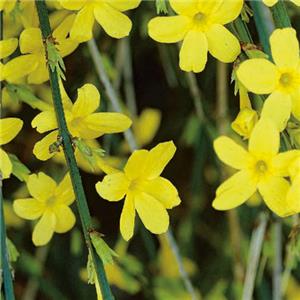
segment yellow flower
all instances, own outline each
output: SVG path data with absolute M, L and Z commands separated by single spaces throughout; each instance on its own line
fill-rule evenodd
M 92 32 L 95 18 L 107 34 L 115 38 L 122 38 L 129 35 L 132 25 L 131 21 L 123 12 L 135 8 L 140 4 L 141 0 L 128 0 L 124 1 L 108 0 L 96 0 L 92 1 L 88 0 L 79 0 L 75 1 L 65 0 L 58 0 L 63 8 L 71 10 L 78 10 L 75 20 L 70 32 L 71 38 L 80 42 L 89 41 L 93 36 Z
M 53 179 L 40 171 L 37 175 L 35 174 L 30 175 L 27 182 L 27 187 L 32 198 L 16 199 L 13 204 L 13 208 L 16 214 L 20 217 L 29 220 L 34 220 L 39 219 L 33 230 L 32 239 L 34 245 L 41 246 L 48 243 L 52 237 L 54 232 L 59 233 L 64 233 L 70 230 L 75 225 L 75 217 L 69 206 L 73 202 L 75 198 L 69 174 L 66 174 L 62 181 L 58 185 Z
M 21 119 L 15 118 L 3 118 L 5 119 L 0 119 L 0 146 L 7 144 L 8 143 L 19 133 L 23 125 L 23 121 Z M 0 170 L 2 174 L 2 178 L 8 178 L 12 172 L 12 163 L 7 153 L 0 147 Z
M 241 146 L 237 144 L 231 139 L 225 136 L 221 136 L 215 140 L 214 145 L 215 150 L 220 160 L 239 171 L 232 176 L 219 186 L 216 192 L 216 197 L 213 202 L 213 208 L 220 210 L 226 210 L 234 208 L 242 204 L 254 194 L 258 190 L 268 207 L 278 215 L 282 217 L 297 213 L 295 201 L 288 201 L 286 197 L 289 187 L 289 182 L 285 179 L 289 174 L 288 170 L 289 166 L 294 159 L 300 155 L 299 150 L 293 150 L 282 153 L 278 153 L 280 144 L 280 139 L 279 132 L 274 125 L 275 124 L 266 118 L 260 120 L 254 128 L 249 139 L 248 152 Z
M 156 17 L 149 22 L 148 29 L 150 37 L 159 42 L 166 43 L 174 43 L 183 40 L 179 56 L 179 65 L 182 70 L 186 71 L 201 72 L 205 67 L 207 60 L 207 52 L 219 60 L 226 63 L 233 62 L 240 53 L 240 45 L 237 39 L 224 25 L 234 20 L 240 14 L 243 4 L 243 0 L 223 0 L 217 1 L 195 0 L 181 1 L 183 0 L 170 0 L 170 4 L 173 9 L 178 15 L 174 16 L 160 17 Z
M 252 59 L 246 61 L 241 64 L 237 71 L 238 78 L 245 86 L 250 91 L 257 94 L 271 94 L 264 103 L 264 107 L 262 111 L 262 117 L 267 116 L 272 119 L 276 123 L 279 130 L 282 131 L 285 127 L 288 120 L 291 110 L 296 118 L 300 119 L 300 90 L 299 45 L 296 36 L 296 31 L 290 27 L 283 29 L 276 29 L 272 34 L 270 38 L 271 51 L 274 63 L 262 58 Z
M 172 141 L 159 144 L 149 151 L 145 150 L 138 150 L 134 151 L 128 160 L 123 172 L 119 172 L 107 175 L 104 177 L 103 181 L 96 184 L 96 190 L 101 197 L 109 201 L 118 201 L 122 199 L 126 196 L 120 220 L 120 230 L 124 239 L 128 241 L 133 235 L 135 216 L 135 209 L 146 228 L 153 233 L 160 234 L 167 231 L 169 224 L 169 217 L 166 209 L 170 209 L 180 204 L 180 200 L 177 190 L 170 181 L 160 176 L 166 165 L 174 155 L 176 148 Z
M 0 43 L 0 60 L 1 60 L 6 57 L 7 57 L 13 53 L 16 49 L 18 45 L 18 40 L 15 38 L 8 38 L 10 39 L 1 40 Z M 2 81 L 4 79 L 3 72 L 4 65 L 0 62 L 0 81 Z
M 20 50 L 23 55 L 17 57 L 9 61 L 3 68 L 3 77 L 10 82 L 18 82 L 21 78 L 26 76 L 28 84 L 41 84 L 49 79 L 49 75 L 46 62 L 45 52 L 40 29 L 32 27 L 24 29 L 20 36 Z M 53 32 L 53 36 L 57 44 L 56 46 L 61 57 L 65 57 L 74 51 L 78 47 L 78 42 L 73 41 L 67 36 L 74 19 L 74 15 L 70 15 L 64 19 L 64 20 Z
M 270 7 L 274 5 L 279 1 L 277 0 L 262 0 L 265 5 Z M 289 0 L 295 4 L 295 5 L 300 6 L 300 1 L 298 0 Z
M 99 112 L 95 112 L 98 108 L 100 104 L 100 95 L 96 87 L 91 84 L 86 84 L 78 90 L 78 97 L 74 104 L 70 100 L 62 88 L 62 92 L 65 114 L 68 128 L 73 138 L 77 137 L 88 140 L 98 138 L 104 134 L 121 132 L 129 128 L 131 124 L 131 120 L 126 116 L 119 113 Z M 32 121 L 32 127 L 37 129 L 40 134 L 52 130 L 54 130 L 46 136 L 40 141 L 35 144 L 33 152 L 38 159 L 42 160 L 46 160 L 56 154 L 49 152 L 49 146 L 56 142 L 58 134 L 56 117 L 54 110 L 40 112 Z
M 9 13 L 14 9 L 17 2 L 17 0 L 0 0 L 0 11 L 4 11 L 5 13 Z
M 24 220 L 20 219 L 15 213 L 13 210 L 12 205 L 10 202 L 6 201 L 4 201 L 3 206 L 4 216 L 6 227 L 11 227 L 18 228 L 23 225 Z

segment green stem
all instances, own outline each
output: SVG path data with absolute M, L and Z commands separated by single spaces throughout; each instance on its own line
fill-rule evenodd
M 106 276 L 103 263 L 99 256 L 95 252 L 90 239 L 89 233 L 92 228 L 91 218 L 80 174 L 73 151 L 72 143 L 72 139 L 67 127 L 61 96 L 59 85 L 59 79 L 56 71 L 52 71 L 50 67 L 48 67 L 52 92 L 53 102 L 56 113 L 60 136 L 62 137 L 64 153 L 67 162 L 74 191 L 76 197 L 76 201 L 82 225 L 84 235 L 87 246 L 91 254 L 98 280 L 100 285 L 103 298 L 106 299 L 112 300 L 113 298 Z M 42 34 L 44 41 L 51 37 L 51 28 L 50 26 L 47 8 L 44 0 L 36 0 L 36 5 L 38 13 Z M 47 53 L 47 48 L 44 42 L 45 49 Z
M 282 283 L 282 224 L 281 219 L 280 219 L 276 217 L 276 222 L 275 220 L 273 231 L 274 229 L 274 247 L 273 245 L 274 251 L 273 273 L 273 300 L 281 300 L 282 298 L 282 289 L 281 291 Z
M 271 9 L 271 10 L 276 28 L 280 28 L 291 27 L 291 24 L 290 19 L 288 15 L 284 1 L 280 0 L 279 0 L 276 5 L 274 5 Z
M 15 300 L 12 278 L 7 247 L 6 238 L 6 229 L 4 217 L 3 201 L 2 186 L 3 181 L 1 171 L 0 173 L 0 234 L 1 238 L 0 243 L 1 246 L 0 265 L 1 272 L 0 277 L 3 276 L 4 286 L 5 299 L 11 300 Z M 4 39 L 3 38 L 3 11 L 0 12 L 0 40 Z M 2 118 L 2 92 L 0 98 L 0 113 Z M 0 90 L 2 90 L 2 84 L 0 81 Z M 1 296 L 1 287 L 0 289 L 0 298 Z

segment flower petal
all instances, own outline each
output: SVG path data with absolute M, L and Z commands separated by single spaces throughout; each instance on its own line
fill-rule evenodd
M 230 166 L 237 169 L 242 169 L 246 167 L 248 162 L 248 158 L 249 154 L 248 153 L 243 147 L 239 145 L 231 139 L 225 136 L 222 136 L 217 138 L 214 142 L 214 149 L 217 155 L 221 161 Z
M 274 157 L 272 161 L 272 165 L 274 169 L 274 173 L 276 176 L 280 176 L 285 177 L 289 176 L 289 168 L 293 162 L 295 160 L 300 157 L 300 150 L 292 150 L 281 153 L 280 153 Z
M 181 15 L 192 16 L 198 12 L 198 6 L 197 8 L 198 2 L 197 0 L 171 0 L 169 1 L 172 8 L 177 14 Z
M 134 204 L 133 197 L 131 194 L 127 194 L 123 207 L 120 219 L 120 231 L 123 238 L 127 241 L 133 236 L 134 225 L 135 221 L 135 209 Z
M 120 172 L 111 174 L 105 176 L 102 182 L 98 182 L 96 185 L 96 189 L 98 194 L 104 199 L 110 201 L 118 201 L 125 197 L 126 192 L 127 193 L 130 182 L 129 182 L 124 173 Z
M 41 57 L 40 58 L 39 63 L 35 70 L 29 74 L 27 80 L 29 84 L 41 84 L 48 80 L 49 78 L 48 68 L 47 67 L 45 58 L 43 56 Z
M 151 196 L 158 200 L 165 208 L 170 209 L 180 204 L 181 201 L 178 195 L 178 192 L 175 186 L 168 180 L 162 177 L 158 177 L 154 179 L 153 179 L 148 182 L 144 188 L 144 191 Z
M 54 231 L 58 233 L 64 233 L 70 230 L 75 224 L 76 220 L 74 214 L 71 209 L 68 206 L 64 205 L 60 205 L 56 207 L 55 208 L 54 212 L 56 217 L 56 222 Z
M 233 62 L 237 57 L 240 54 L 241 50 L 239 42 L 235 36 L 227 29 L 223 26 L 219 24 L 214 24 L 216 25 L 211 26 L 209 30 L 205 33 L 208 41 L 208 49 L 211 55 L 221 61 L 226 63 Z
M 22 55 L 12 59 L 5 64 L 2 69 L 2 75 L 4 79 L 10 82 L 14 83 L 14 82 L 18 83 L 18 79 L 19 80 L 32 72 L 38 67 L 38 63 L 37 58 L 35 54 L 30 54 L 26 55 Z
M 105 3 L 101 3 L 101 4 L 96 6 L 94 9 L 94 15 L 97 21 L 103 28 L 106 33 L 112 37 L 117 38 L 122 38 L 126 36 L 128 36 L 132 26 L 132 22 L 131 21 L 127 16 L 116 9 L 110 6 Z
M 140 218 L 146 228 L 153 233 L 160 234 L 166 232 L 168 228 L 169 224 L 169 218 L 168 214 L 166 210 L 161 203 L 154 198 L 150 196 L 145 193 L 138 193 L 134 198 L 135 207 Z
M 275 65 L 265 59 L 256 58 L 258 59 L 250 59 L 245 61 L 241 64 L 237 70 L 237 77 L 248 90 L 254 93 L 261 94 L 267 94 L 272 93 L 275 89 L 279 79 L 279 73 Z
M 268 119 L 260 119 L 258 123 L 255 126 L 251 134 L 249 141 L 249 152 L 255 154 L 273 156 L 277 154 L 279 150 L 280 140 L 279 132 L 274 123 Z
M 9 143 L 12 139 L 16 138 L 15 137 L 20 131 L 23 125 L 23 121 L 21 119 L 17 118 L 2 118 L 4 119 L 0 119 L 0 145 L 3 145 Z
M 67 173 L 64 177 L 63 179 L 58 185 L 55 191 L 55 197 L 58 199 L 59 203 L 66 204 L 64 205 L 69 205 L 74 202 L 75 198 L 75 197 L 71 180 L 69 173 Z
M 29 220 L 34 220 L 40 217 L 44 211 L 44 207 L 41 201 L 36 200 L 38 199 L 28 198 L 24 198 L 26 199 L 18 199 L 13 202 L 13 208 L 16 214 L 20 217 Z
M 287 193 L 286 200 L 286 204 L 288 207 L 287 211 L 288 209 L 289 214 L 293 214 L 298 213 L 300 212 L 300 201 L 299 203 L 300 195 L 300 191 L 299 186 L 300 182 L 300 178 L 298 175 L 293 182 L 291 186 Z
M 133 180 L 139 177 L 143 174 L 149 155 L 149 151 L 145 150 L 135 150 L 131 155 L 128 160 L 124 168 L 124 172 L 125 172 L 127 178 Z
M 289 215 L 295 213 L 288 204 L 286 197 L 290 186 L 287 180 L 281 177 L 273 176 L 259 183 L 258 189 L 264 200 L 269 209 L 276 213 L 279 217 L 284 217 Z
M 34 128 L 40 133 L 43 133 L 57 128 L 58 127 L 54 110 L 49 110 L 51 111 L 44 111 L 40 113 L 32 120 L 31 125 Z
M 77 14 L 74 21 L 72 28 L 70 31 L 70 36 L 72 40 L 75 40 L 79 42 L 82 42 L 90 40 L 93 36 L 92 30 L 93 30 L 94 19 L 93 10 L 93 6 L 87 5 L 85 5 Z
M 274 60 L 275 64 L 281 68 L 291 68 L 295 69 L 299 63 L 299 44 L 297 39 L 296 32 L 293 28 L 285 28 L 283 29 L 276 29 L 270 37 L 270 41 L 272 56 Z
M 82 8 L 86 3 L 89 0 L 74 0 L 76 1 L 68 0 L 59 0 L 60 5 L 64 8 L 70 10 L 78 10 Z
M 270 7 L 277 3 L 279 1 L 277 0 L 262 0 L 265 5 Z
M 295 117 L 299 120 L 300 120 L 300 88 L 294 91 L 291 96 L 292 106 L 292 112 Z
M 35 225 L 34 230 L 32 236 L 32 240 L 35 246 L 42 246 L 48 243 L 52 237 L 53 235 L 56 223 L 56 218 L 54 213 L 50 211 L 45 211 L 45 212 L 37 224 Z
M 186 33 L 189 28 L 191 23 L 189 18 L 185 16 L 171 16 L 167 17 L 156 17 L 150 20 L 148 24 L 148 32 L 150 37 L 156 41 L 164 43 L 173 43 L 181 41 L 184 37 Z
M 106 4 L 107 3 L 111 6 L 120 11 L 124 11 L 136 8 L 137 7 L 138 7 L 141 2 L 141 0 L 106 0 Z
M 10 159 L 8 155 L 5 151 L 0 148 L 0 168 L 1 174 L 3 179 L 9 178 L 12 172 L 12 164 Z
M 189 31 L 186 35 L 184 39 L 180 50 L 179 57 L 180 60 L 179 63 L 181 69 L 188 72 L 192 71 L 196 73 L 204 70 L 207 60 L 208 44 L 207 39 L 204 33 L 197 31 Z
M 254 194 L 256 190 L 257 184 L 251 177 L 248 172 L 244 171 L 239 171 L 222 183 L 219 187 L 216 192 L 216 197 L 213 202 L 212 205 L 215 209 L 220 210 L 228 210 L 236 207 L 242 204 L 247 200 Z
M 24 29 L 20 35 L 20 49 L 21 53 L 25 54 L 28 53 L 37 53 L 43 51 L 44 47 L 43 46 L 41 30 L 38 28 L 26 28 L 28 29 Z
M 57 140 L 58 134 L 58 130 L 55 130 L 47 135 L 35 144 L 33 150 L 33 154 L 40 160 L 44 161 L 49 159 L 56 154 L 54 153 L 56 152 L 50 153 L 49 149 L 50 145 L 56 142 Z
M 97 88 L 94 85 L 90 84 L 85 84 L 85 85 L 78 89 L 78 95 L 77 99 L 74 104 L 72 109 L 72 113 L 74 117 L 81 117 L 86 116 L 93 113 L 99 106 L 100 104 L 100 95 Z
M 223 3 L 219 6 L 218 6 L 214 13 L 212 13 L 211 19 L 214 23 L 221 24 L 226 24 L 232 21 L 237 18 L 241 11 L 243 6 L 244 1 L 242 0 L 232 0 L 226 1 L 226 0 L 221 2 Z M 204 3 L 208 0 L 203 0 Z M 215 1 L 217 0 L 212 0 Z
M 291 99 L 289 95 L 283 94 L 279 92 L 275 91 L 265 100 L 261 114 L 261 118 L 269 118 L 275 124 L 277 128 L 280 132 L 284 130 L 286 126 L 291 114 L 292 106 Z
M 54 195 L 55 190 L 57 186 L 56 182 L 53 179 L 42 172 L 37 173 L 39 174 L 33 174 L 29 175 L 27 182 L 27 187 L 29 192 L 32 197 L 36 199 L 41 201 L 45 201 Z
M 18 39 L 14 38 L 8 38 L 10 39 L 1 40 L 0 43 L 0 59 L 2 59 L 12 54 L 16 49 L 18 45 Z
M 94 113 L 89 115 L 85 118 L 83 122 L 82 129 L 79 133 L 81 138 L 90 139 L 96 138 L 104 134 L 117 133 L 122 132 L 126 130 L 131 126 L 132 122 L 127 116 L 121 113 L 111 113 L 105 112 L 103 113 Z
M 149 151 L 148 158 L 144 171 L 144 175 L 145 175 L 147 179 L 153 179 L 159 176 L 162 172 L 165 167 L 172 158 L 174 155 L 176 150 L 176 146 L 174 145 L 173 141 L 170 141 L 166 142 L 160 143 Z

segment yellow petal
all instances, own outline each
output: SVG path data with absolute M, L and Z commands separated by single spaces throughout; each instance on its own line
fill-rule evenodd
M 264 200 L 269 209 L 276 213 L 279 217 L 284 217 L 289 215 L 295 213 L 289 206 L 287 202 L 287 194 L 289 189 L 289 185 L 288 181 L 281 177 L 272 176 L 269 179 L 259 183 L 258 189 Z
M 298 213 L 300 212 L 300 200 L 299 202 L 300 196 L 300 191 L 299 187 L 300 181 L 300 177 L 298 176 L 292 183 L 291 187 L 290 188 L 287 193 L 286 200 L 287 209 L 289 213 L 289 214 L 293 214 Z
M 75 224 L 76 220 L 74 215 L 72 211 L 68 206 L 64 205 L 60 205 L 56 207 L 55 208 L 54 212 L 56 217 L 56 222 L 54 231 L 58 233 L 64 233 L 70 230 Z
M 21 53 L 25 54 L 28 53 L 43 53 L 44 46 L 43 45 L 41 32 L 39 28 L 26 28 L 28 29 L 24 29 L 20 35 L 20 49 Z
M 111 6 L 120 11 L 124 11 L 136 8 L 137 7 L 138 7 L 141 2 L 141 0 L 106 0 L 106 4 L 107 3 Z
M 180 204 L 181 201 L 178 195 L 178 193 L 176 187 L 168 180 L 162 177 L 158 177 L 154 179 L 149 181 L 144 188 L 144 191 L 151 196 L 158 200 L 165 208 L 170 209 Z
M 128 188 L 130 183 L 124 174 L 124 173 L 119 172 L 117 173 L 110 174 L 105 176 L 102 182 L 98 182 L 96 185 L 96 189 L 98 194 L 104 199 L 108 200 L 109 201 L 118 201 L 125 197 L 126 192 L 127 194 Z
M 60 40 L 62 40 L 66 38 L 70 31 L 74 22 L 75 18 L 75 14 L 72 14 L 65 16 L 61 22 L 56 27 L 52 34 L 55 39 L 59 40 L 59 42 L 61 42 Z M 57 46 L 59 46 L 58 44 Z
M 148 25 L 148 32 L 150 37 L 156 41 L 164 43 L 173 43 L 181 41 L 184 37 L 186 33 L 189 28 L 191 23 L 189 18 L 184 16 L 171 16 L 167 17 L 158 17 L 151 19 Z
M 58 127 L 54 110 L 50 110 L 52 111 L 44 111 L 40 113 L 32 120 L 31 125 L 34 128 L 40 133 L 43 133 L 57 128 Z
M 170 0 L 170 4 L 172 8 L 177 14 L 190 16 L 194 16 L 198 11 L 198 6 L 197 8 L 198 2 L 197 0 Z
M 221 161 L 230 166 L 237 169 L 242 169 L 246 167 L 248 162 L 248 153 L 243 147 L 239 145 L 231 139 L 225 136 L 221 136 L 214 141 L 214 149 L 217 155 Z
M 127 178 L 133 180 L 139 177 L 143 174 L 149 155 L 149 151 L 145 150 L 135 150 L 131 155 L 128 160 L 124 168 L 124 172 L 125 172 Z
M 209 30 L 205 33 L 208 41 L 208 49 L 211 55 L 221 61 L 226 63 L 233 62 L 237 57 L 240 54 L 241 50 L 239 42 L 235 36 L 227 29 L 223 26 L 218 24 L 214 24 L 216 25 L 211 26 Z
M 165 167 L 172 158 L 174 155 L 176 150 L 176 146 L 174 145 L 173 141 L 170 141 L 166 142 L 160 143 L 149 151 L 148 158 L 144 171 L 145 177 L 148 179 L 153 179 L 159 176 L 162 172 Z
M 19 80 L 34 71 L 38 66 L 37 58 L 36 55 L 32 54 L 27 54 L 29 55 L 22 55 L 15 58 L 6 63 L 3 67 L 3 71 L 2 76 L 8 81 L 14 83 L 18 83 Z
M 44 173 L 42 172 L 37 173 L 39 174 L 33 174 L 29 175 L 27 182 L 27 187 L 29 192 L 32 197 L 36 199 L 41 201 L 45 201 L 54 195 L 55 190 L 57 185 L 55 181 Z
M 59 55 L 60 53 L 61 57 L 64 57 L 70 54 L 75 51 L 79 44 L 80 43 L 69 38 L 67 39 L 61 40 L 57 46 L 58 51 L 59 49 Z
M 262 155 L 260 154 L 271 156 L 271 157 L 278 153 L 280 141 L 279 132 L 274 123 L 268 119 L 260 119 L 254 128 L 251 134 L 249 141 L 249 152 L 255 154 Z
M 111 113 L 105 112 L 103 113 L 95 113 L 88 116 L 84 120 L 84 124 L 85 130 L 80 131 L 80 137 L 87 139 L 91 139 L 96 138 L 104 134 L 115 133 L 123 132 L 131 126 L 132 122 L 126 115 L 119 113 Z
M 50 145 L 56 142 L 57 140 L 58 134 L 58 130 L 55 130 L 47 135 L 35 144 L 33 149 L 33 153 L 38 159 L 43 161 L 47 160 L 56 154 L 54 153 L 56 152 L 50 153 L 49 149 Z
M 67 205 L 69 205 L 74 202 L 75 198 L 75 197 L 71 180 L 69 173 L 67 173 L 64 177 L 63 179 L 58 185 L 55 191 L 55 196 L 59 202 L 60 203 Z
M 32 236 L 32 240 L 35 246 L 42 246 L 48 243 L 52 237 L 54 232 L 56 222 L 56 218 L 54 213 L 50 211 L 45 211 L 45 212 L 37 224 L 35 225 L 34 230 Z
M 3 179 L 9 178 L 12 172 L 12 164 L 10 159 L 6 152 L 0 148 L 0 171 Z
M 46 61 L 44 57 L 41 57 L 40 61 L 38 65 L 34 71 L 29 74 L 27 80 L 29 84 L 41 84 L 48 80 L 49 78 L 49 74 L 48 69 L 46 63 Z
M 186 35 L 184 39 L 180 50 L 179 57 L 180 60 L 179 63 L 181 69 L 188 72 L 192 71 L 196 73 L 204 70 L 207 60 L 208 44 L 207 39 L 204 33 L 197 31 L 189 31 Z
M 18 199 L 13 202 L 13 208 L 16 214 L 20 217 L 29 220 L 34 220 L 40 217 L 42 214 L 44 210 L 44 206 L 43 206 L 42 202 L 32 198 L 27 198 L 25 199 Z
M 134 198 L 135 207 L 140 218 L 146 228 L 153 233 L 160 234 L 166 232 L 168 228 L 169 224 L 169 218 L 168 214 L 166 210 L 161 203 L 154 198 L 150 196 L 145 193 L 138 193 Z
M 258 59 L 251 59 L 247 60 L 241 64 L 237 70 L 237 77 L 248 90 L 254 93 L 261 94 L 265 94 L 272 93 L 275 89 L 279 79 L 279 73 L 275 65 L 265 59 L 256 58 Z
M 279 176 L 285 177 L 289 176 L 289 168 L 293 162 L 294 161 L 298 158 L 300 157 L 300 151 L 298 150 L 291 150 L 281 153 L 280 153 L 274 157 L 272 161 L 272 165 L 274 169 L 274 175 Z
M 120 219 L 120 231 L 123 238 L 127 241 L 133 236 L 134 225 L 135 221 L 135 209 L 134 205 L 133 196 L 129 193 L 126 197 L 123 207 Z
M 262 0 L 264 4 L 270 7 L 277 3 L 279 1 L 277 0 Z
M 16 49 L 18 45 L 18 39 L 14 38 L 9 38 L 11 39 L 1 40 L 0 43 L 0 59 L 2 59 L 12 54 Z
M 296 32 L 293 28 L 286 28 L 282 29 L 276 29 L 270 37 L 270 41 L 272 56 L 275 64 L 281 68 L 291 68 L 295 69 L 299 63 L 299 44 L 297 39 Z
M 93 36 L 93 33 L 92 33 L 94 21 L 93 8 L 92 6 L 86 5 L 78 12 L 74 21 L 70 34 L 71 39 L 75 40 L 79 42 L 82 42 L 90 40 Z
M 300 120 L 300 88 L 294 91 L 291 96 L 292 106 L 292 112 L 295 117 L 299 120 Z
M 78 10 L 82 8 L 86 3 L 89 0 L 74 0 L 76 1 L 68 0 L 59 0 L 60 5 L 64 8 L 70 10 Z
M 74 104 L 72 109 L 72 113 L 74 117 L 81 117 L 86 116 L 92 113 L 99 107 L 100 103 L 100 95 L 97 89 L 94 85 L 90 84 L 85 84 L 85 85 L 78 89 L 78 95 L 77 99 Z
M 227 0 L 223 1 L 222 1 L 221 5 L 212 13 L 211 19 L 214 23 L 221 24 L 226 24 L 236 19 L 240 13 L 242 9 L 244 1 L 242 0 L 233 0 L 225 1 Z M 206 3 L 207 0 L 202 1 Z M 215 1 L 217 0 L 212 0 Z
M 23 125 L 23 121 L 21 119 L 17 118 L 3 118 L 5 119 L 0 119 L 0 145 L 3 145 L 9 143 L 12 139 L 16 138 L 15 137 L 20 131 Z
M 247 200 L 255 193 L 257 184 L 251 177 L 248 172 L 244 171 L 239 171 L 222 183 L 219 187 L 216 192 L 216 197 L 213 202 L 212 205 L 215 209 L 220 210 L 228 210 L 236 207 L 242 204 Z
M 101 3 L 101 4 L 96 6 L 94 10 L 94 15 L 97 21 L 103 28 L 106 33 L 112 37 L 117 38 L 122 38 L 126 36 L 128 36 L 132 26 L 131 20 L 124 14 L 110 6 L 105 3 Z
M 279 92 L 275 91 L 265 100 L 261 114 L 261 118 L 269 118 L 275 124 L 277 128 L 280 132 L 284 130 L 290 117 L 292 106 L 291 99 L 289 95 L 283 94 Z
M 161 118 L 161 114 L 160 110 L 156 109 L 147 108 L 142 111 L 142 112 L 139 117 L 138 120 L 133 123 L 133 131 L 139 146 L 141 147 L 151 142 L 158 130 L 160 125 Z
M 300 1 L 298 0 L 289 0 L 297 6 L 300 6 Z

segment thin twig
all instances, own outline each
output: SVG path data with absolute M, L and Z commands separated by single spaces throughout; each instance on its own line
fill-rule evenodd
M 93 60 L 95 68 L 101 82 L 105 88 L 108 97 L 111 102 L 113 107 L 116 112 L 122 112 L 120 102 L 115 91 L 114 90 L 105 70 L 102 58 L 94 39 L 91 39 L 88 43 L 89 50 Z M 166 235 L 171 249 L 176 259 L 177 264 L 179 269 L 180 275 L 184 283 L 186 289 L 190 294 L 193 300 L 196 299 L 195 292 L 190 280 L 183 265 L 182 259 L 179 253 L 179 249 L 177 244 L 170 229 L 169 228 Z M 137 149 L 137 144 L 134 136 L 131 130 L 129 128 L 124 134 L 126 140 L 129 145 L 131 152 Z
M 72 142 L 72 138 L 68 130 L 63 107 L 59 84 L 59 79 L 56 70 L 51 70 L 50 65 L 48 67 L 53 100 L 55 110 L 59 129 L 59 133 L 63 142 L 63 148 L 69 171 L 80 217 L 83 231 L 85 239 L 89 252 L 91 255 L 97 277 L 104 300 L 112 300 L 113 298 L 107 279 L 103 263 L 100 257 L 96 254 L 91 242 L 89 233 L 93 227 L 85 193 L 73 150 Z M 48 49 L 46 42 L 51 43 L 51 30 L 47 7 L 44 0 L 36 0 L 35 2 L 37 9 L 46 53 L 47 53 Z
M 255 282 L 256 275 L 258 267 L 259 260 L 261 253 L 265 234 L 267 222 L 267 216 L 264 214 L 262 214 L 259 219 L 259 223 L 257 227 L 253 230 L 250 243 L 247 269 L 244 284 L 242 300 L 251 300 L 252 298 Z

